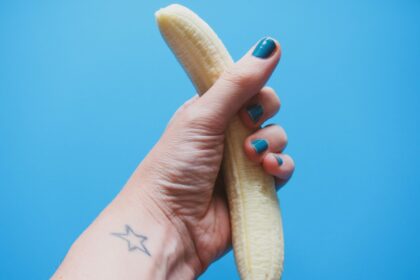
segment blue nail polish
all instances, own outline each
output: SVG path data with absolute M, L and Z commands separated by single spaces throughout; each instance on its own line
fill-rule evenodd
M 268 142 L 264 139 L 256 139 L 252 141 L 251 144 L 255 150 L 256 152 L 256 153 L 260 154 L 267 150 L 268 146 Z
M 257 123 L 260 119 L 263 114 L 263 108 L 262 106 L 258 104 L 253 104 L 255 105 L 251 105 L 246 108 L 248 114 L 251 119 L 254 123 Z
M 273 53 L 276 48 L 276 45 L 274 40 L 270 38 L 263 38 L 258 44 L 255 48 L 252 54 L 253 54 L 253 56 L 261 58 L 267 58 Z
M 283 163 L 283 159 L 279 156 L 275 156 L 276 159 L 279 166 L 281 166 Z

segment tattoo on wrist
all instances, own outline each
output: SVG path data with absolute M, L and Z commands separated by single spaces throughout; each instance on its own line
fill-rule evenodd
M 145 236 L 137 233 L 133 231 L 133 230 L 129 225 L 125 225 L 125 232 L 119 233 L 112 233 L 110 234 L 126 241 L 128 246 L 128 250 L 131 252 L 136 250 L 140 251 L 149 256 L 152 256 L 146 247 L 145 242 L 149 239 Z

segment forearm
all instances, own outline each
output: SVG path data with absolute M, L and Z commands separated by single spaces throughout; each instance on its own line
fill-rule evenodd
M 180 232 L 180 228 L 173 225 L 173 222 L 168 219 L 153 202 L 148 200 L 142 193 L 139 186 L 127 186 L 116 198 L 84 232 L 73 245 L 59 268 L 52 279 L 184 279 L 194 279 L 198 273 L 199 262 L 195 254 L 194 245 L 189 242 L 184 233 Z

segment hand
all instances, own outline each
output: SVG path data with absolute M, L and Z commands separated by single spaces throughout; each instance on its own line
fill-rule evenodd
M 140 165 L 126 186 L 141 194 L 142 201 L 148 200 L 162 214 L 167 217 L 187 243 L 193 244 L 194 254 L 198 261 L 194 270 L 198 273 L 203 272 L 209 264 L 224 253 L 230 245 L 230 229 L 228 209 L 225 196 L 223 182 L 218 176 L 223 155 L 224 133 L 232 117 L 238 114 L 245 125 L 255 131 L 244 142 L 244 151 L 250 160 L 261 163 L 265 171 L 275 177 L 277 186 L 285 184 L 295 170 L 293 160 L 282 152 L 287 142 L 286 132 L 279 126 L 271 125 L 260 128 L 261 124 L 274 115 L 279 110 L 280 102 L 274 90 L 267 87 L 263 87 L 279 61 L 281 52 L 277 42 L 276 47 L 268 58 L 253 57 L 251 50 L 219 79 L 201 98 L 195 97 L 188 101 L 176 112 L 159 141 Z M 255 145 L 255 139 L 265 139 L 268 146 L 265 150 L 263 145 Z

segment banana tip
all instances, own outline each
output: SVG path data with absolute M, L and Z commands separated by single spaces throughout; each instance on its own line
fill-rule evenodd
M 187 8 L 179 4 L 171 4 L 163 8 L 161 8 L 155 12 L 155 18 L 158 20 L 164 17 L 177 12 L 177 11 L 184 10 Z

